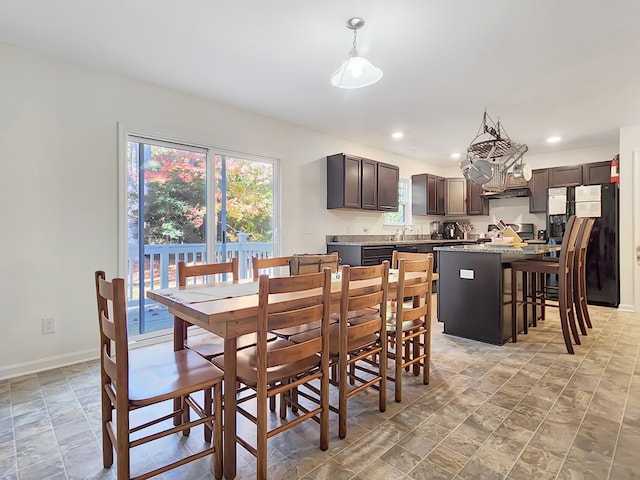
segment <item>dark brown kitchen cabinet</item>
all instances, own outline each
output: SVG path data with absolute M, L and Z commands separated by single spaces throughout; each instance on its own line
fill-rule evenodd
M 582 176 L 582 165 L 572 165 L 570 166 L 554 167 L 549 169 L 549 187 L 558 187 L 582 185 L 583 181 Z
M 398 189 L 399 179 L 399 167 L 385 163 L 377 162 L 377 209 L 383 211 L 398 211 L 399 195 Z
M 446 179 L 435 175 L 427 174 L 412 175 L 412 214 L 417 215 L 445 215 L 445 193 Z
M 446 194 L 445 211 L 446 215 L 467 215 L 466 200 L 467 193 L 466 188 L 467 182 L 465 178 L 446 178 Z
M 362 187 L 361 166 L 361 158 L 342 154 L 336 154 L 327 157 L 327 208 L 361 208 L 361 191 Z
M 604 161 L 602 162 L 595 162 L 582 165 L 582 185 L 593 185 L 610 183 L 611 167 L 611 161 Z
M 376 210 L 378 202 L 378 188 L 377 190 L 378 179 L 377 162 L 369 159 L 361 159 L 361 178 L 362 184 L 361 209 Z
M 399 167 L 356 156 L 340 153 L 327 156 L 327 209 L 342 208 L 393 211 L 398 211 L 398 197 Z
M 547 195 L 549 184 L 549 169 L 538 169 L 532 171 L 532 177 L 528 184 L 530 190 L 529 203 L 529 209 L 530 213 L 545 213 L 547 209 Z
M 468 215 L 489 215 L 489 203 L 488 199 L 482 196 L 483 191 L 482 186 L 467 179 L 467 187 L 466 206 Z

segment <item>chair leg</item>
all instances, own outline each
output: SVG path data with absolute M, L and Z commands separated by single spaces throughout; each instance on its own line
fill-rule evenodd
M 379 361 L 379 374 L 380 378 L 379 389 L 379 409 L 382 413 L 386 411 L 386 401 L 387 397 L 386 386 L 386 369 L 385 369 L 387 357 L 386 351 L 386 347 L 383 340 L 381 338 L 381 349 Z
M 114 447 L 110 437 L 107 431 L 107 424 L 112 421 L 113 418 L 111 404 L 103 388 L 101 395 L 102 395 L 102 435 L 103 457 L 103 466 L 107 468 L 111 467 L 113 463 L 113 449 Z
M 412 339 L 413 352 L 412 359 L 417 359 L 420 355 L 420 336 L 417 336 Z M 414 376 L 418 376 L 420 372 L 420 362 L 416 362 L 414 363 L 413 364 L 413 372 Z
M 190 408 L 186 400 L 186 397 L 182 397 L 182 422 L 185 423 L 189 423 L 190 421 Z M 183 430 L 183 435 L 187 437 L 190 433 L 190 428 L 189 430 L 188 428 Z
M 523 312 L 523 333 L 528 335 L 528 312 L 529 306 L 528 302 L 529 298 L 528 281 L 530 274 L 529 272 L 522 272 L 522 278 L 523 286 L 522 284 Z
M 581 299 L 584 293 L 581 289 L 582 286 L 579 279 L 579 273 L 580 272 L 576 271 L 573 280 L 573 302 L 574 308 L 581 334 L 586 336 L 587 332 L 585 322 L 584 312 L 583 311 Z
M 571 341 L 569 330 L 566 300 L 563 295 L 560 295 L 558 301 L 559 299 L 559 305 L 560 321 L 562 329 L 563 336 L 568 353 L 574 354 L 574 350 Z
M 430 378 L 430 361 L 431 339 L 431 319 L 427 317 L 427 321 L 429 326 L 424 334 L 424 339 L 423 343 L 424 347 L 424 352 L 426 356 L 423 361 L 423 384 L 429 384 Z
M 339 359 L 339 363 L 338 372 L 339 378 L 338 382 L 339 386 L 339 400 L 338 405 L 339 427 L 339 438 L 345 438 L 347 431 L 347 369 L 348 367 L 346 358 L 341 355 Z
M 402 399 L 402 366 L 403 362 L 402 353 L 402 342 L 399 338 L 396 342 L 395 355 L 395 383 L 394 381 L 395 401 L 400 403 Z
M 410 356 L 410 345 L 407 341 L 403 341 L 404 347 L 404 356 L 402 359 L 401 363 L 405 363 L 409 360 Z M 405 369 L 405 371 L 409 372 L 411 366 L 407 365 L 404 369 Z
M 512 265 L 511 268 L 511 286 L 512 296 L 511 300 L 512 334 L 512 342 L 515 343 L 517 342 L 517 304 L 518 302 L 517 297 L 517 292 L 518 290 L 517 285 L 517 271 L 516 267 Z
M 537 305 L 538 307 L 537 298 L 537 284 L 538 274 L 534 272 L 531 275 L 531 284 L 530 297 L 532 301 L 532 326 L 537 328 Z
M 213 435 L 213 439 L 215 448 L 214 459 L 214 475 L 217 480 L 221 479 L 223 474 L 223 431 L 222 418 L 223 414 L 222 407 L 222 384 L 218 384 L 213 387 L 213 406 L 214 412 Z
M 207 416 L 211 416 L 213 412 L 213 408 L 212 389 L 204 389 L 204 412 Z M 208 443 L 212 441 L 212 436 L 213 424 L 204 424 L 204 440 Z M 218 448 L 217 444 L 215 448 Z

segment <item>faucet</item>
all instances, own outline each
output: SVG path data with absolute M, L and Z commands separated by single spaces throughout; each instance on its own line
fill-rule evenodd
M 413 227 L 412 229 L 411 225 L 403 225 L 402 230 L 402 240 L 405 240 L 406 232 L 409 231 L 413 231 Z

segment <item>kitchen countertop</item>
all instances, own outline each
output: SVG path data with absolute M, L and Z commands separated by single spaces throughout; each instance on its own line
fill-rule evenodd
M 433 244 L 461 243 L 476 244 L 476 240 L 449 240 L 415 239 L 409 239 L 405 240 L 365 240 L 343 241 L 330 241 L 326 242 L 327 246 L 374 246 L 379 245 L 383 246 L 404 245 Z
M 457 252 L 468 253 L 506 254 L 515 255 L 541 255 L 547 253 L 560 251 L 561 245 L 535 244 L 530 244 L 523 246 L 511 246 L 501 245 L 489 246 L 486 244 L 466 245 L 458 245 L 434 247 L 435 251 Z

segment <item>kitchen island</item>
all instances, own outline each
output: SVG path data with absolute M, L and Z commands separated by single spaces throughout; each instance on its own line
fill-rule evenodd
M 438 257 L 438 269 L 440 277 L 438 282 L 437 297 L 438 320 L 444 322 L 444 333 L 489 343 L 501 345 L 512 337 L 512 321 L 518 321 L 518 331 L 523 329 L 523 315 L 519 314 L 517 319 L 512 319 L 511 304 L 511 261 L 539 257 L 545 254 L 559 251 L 561 247 L 557 245 L 539 245 L 513 246 L 485 244 L 475 245 L 440 246 L 433 248 Z M 533 318 L 529 313 L 528 318 Z

